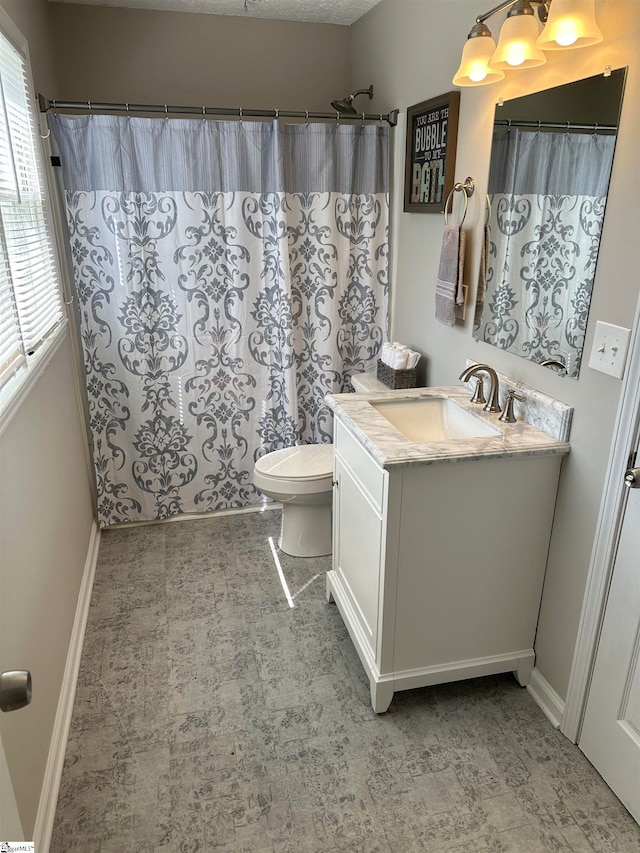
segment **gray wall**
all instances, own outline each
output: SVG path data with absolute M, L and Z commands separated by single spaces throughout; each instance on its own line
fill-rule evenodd
M 393 211 L 392 336 L 427 355 L 428 384 L 454 384 L 467 358 L 487 362 L 498 370 L 575 406 L 570 455 L 563 468 L 536 645 L 538 669 L 562 698 L 566 693 L 621 385 L 620 381 L 589 369 L 585 361 L 578 381 L 559 378 L 550 371 L 472 339 L 472 316 L 451 330 L 434 320 L 434 290 L 443 224 L 442 215 L 402 213 L 405 115 L 401 115 L 395 138 Z M 471 174 L 478 184 L 467 218 L 469 247 L 466 278 L 475 297 L 480 225 L 483 219 L 494 105 L 501 96 L 507 99 L 602 72 L 605 65 L 630 65 L 586 341 L 586 354 L 590 353 L 595 323 L 599 319 L 628 327 L 632 325 L 638 296 L 639 242 L 637 236 L 637 202 L 640 185 L 637 155 L 637 129 L 640 125 L 640 71 L 636 62 L 640 47 L 640 4 L 635 0 L 596 0 L 596 13 L 605 37 L 604 44 L 586 49 L 547 53 L 548 63 L 543 68 L 510 73 L 505 80 L 495 85 L 462 90 L 456 173 L 457 181 Z M 377 84 L 377 109 L 402 108 L 450 91 L 464 42 L 477 14 L 486 8 L 475 0 L 430 0 L 384 0 L 352 27 L 352 82 L 369 78 Z M 514 483 L 514 491 L 527 485 Z
M 61 346 L 0 437 L 0 669 L 30 668 L 34 682 L 33 702 L 27 709 L 0 716 L 1 734 L 26 839 L 33 839 L 33 831 L 81 581 L 88 548 L 92 521 L 91 496 L 68 338 Z M 2 6 L 29 41 L 36 87 L 56 87 L 49 19 L 50 8 L 46 0 L 3 0 Z
M 52 37 L 50 12 L 52 7 L 46 0 L 1 0 L 0 4 L 27 40 L 29 44 L 30 57 L 35 85 L 47 88 L 56 84 L 57 74 L 55 66 L 54 45 Z
M 346 95 L 349 73 L 350 27 L 279 21 L 250 18 L 59 4 L 52 4 L 52 17 L 57 55 L 58 87 L 56 94 L 60 99 L 261 108 L 330 110 L 330 100 Z

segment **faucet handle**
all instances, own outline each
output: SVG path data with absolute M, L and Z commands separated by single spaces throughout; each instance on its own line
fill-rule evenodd
M 477 381 L 475 390 L 470 402 L 475 403 L 484 404 L 486 403 L 486 399 L 484 395 L 484 381 L 482 376 L 477 376 Z
M 517 400 L 523 402 L 526 398 L 518 394 L 513 390 L 511 389 L 507 391 L 507 395 L 505 403 L 505 409 L 499 417 L 498 420 L 507 423 L 516 423 L 517 421 L 514 412 L 514 401 Z

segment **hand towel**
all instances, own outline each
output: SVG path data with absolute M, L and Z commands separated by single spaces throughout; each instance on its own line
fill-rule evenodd
M 481 248 L 480 263 L 478 276 L 478 280 L 473 328 L 478 329 L 481 324 L 486 291 L 488 262 L 490 241 L 490 226 L 486 224 L 483 230 Z
M 394 355 L 393 368 L 397 370 L 401 370 L 406 369 L 408 353 L 408 348 L 404 346 L 396 346 Z
M 436 286 L 436 318 L 445 325 L 451 326 L 455 325 L 455 304 L 462 304 L 464 297 L 462 285 L 463 281 L 465 238 L 465 234 L 460 225 L 454 226 L 446 225 L 444 230 L 440 262 Z
M 394 344 L 390 342 L 385 342 L 382 347 L 381 360 L 383 363 L 390 367 L 394 366 L 393 365 L 394 351 Z

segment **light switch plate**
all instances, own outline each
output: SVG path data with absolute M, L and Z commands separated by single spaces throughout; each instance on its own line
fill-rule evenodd
M 626 360 L 630 339 L 631 330 L 626 328 L 600 321 L 597 321 L 592 349 L 589 364 L 590 368 L 606 373 L 620 379 L 623 377 Z

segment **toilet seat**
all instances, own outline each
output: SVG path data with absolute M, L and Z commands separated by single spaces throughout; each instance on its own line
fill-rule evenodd
M 284 489 L 299 494 L 309 494 L 331 490 L 333 473 L 333 444 L 305 445 L 270 452 L 256 461 L 254 472 L 254 485 L 259 489 L 266 491 L 273 489 L 280 491 Z

